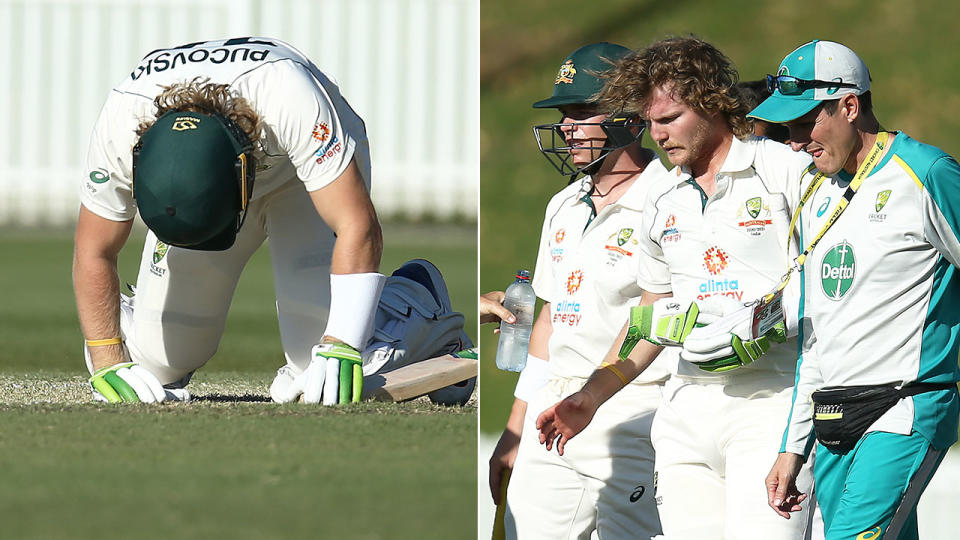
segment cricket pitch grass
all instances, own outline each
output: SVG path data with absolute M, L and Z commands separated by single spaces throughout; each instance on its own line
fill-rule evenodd
M 0 282 L 6 300 L 0 304 L 0 338 L 9 344 L 0 354 L 0 537 L 16 539 L 98 539 L 107 538 L 188 539 L 199 538 L 262 539 L 313 538 L 329 539 L 476 538 L 477 395 L 464 407 L 441 407 L 424 398 L 401 403 L 367 402 L 336 407 L 270 403 L 267 387 L 283 361 L 272 303 L 272 280 L 265 250 L 254 257 L 241 280 L 219 352 L 188 386 L 194 400 L 187 403 L 107 405 L 93 402 L 87 385 L 70 282 L 70 237 L 62 234 L 15 234 L 0 237 L 4 261 Z M 389 238 L 383 268 L 388 272 L 409 258 L 424 257 L 436 262 L 446 277 L 455 308 L 468 314 L 468 331 L 475 336 L 476 258 L 474 230 L 425 247 L 416 230 Z M 138 245 L 121 255 L 121 279 L 134 280 Z

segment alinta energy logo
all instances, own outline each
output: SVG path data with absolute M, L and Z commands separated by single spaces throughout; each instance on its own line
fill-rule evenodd
M 568 277 L 566 285 L 567 293 L 571 295 L 575 294 L 579 289 L 582 283 L 583 279 L 583 272 L 580 270 L 572 271 Z
M 321 143 L 325 142 L 329 139 L 330 133 L 330 128 L 324 123 L 315 123 L 312 133 L 312 137 L 317 141 Z
M 821 266 L 821 283 L 823 292 L 828 299 L 838 301 L 848 292 L 853 283 L 856 272 L 856 263 L 853 248 L 848 242 L 844 241 L 829 249 L 822 259 Z
M 717 275 L 727 268 L 729 261 L 729 257 L 727 253 L 717 246 L 713 246 L 704 252 L 703 263 L 703 267 L 712 275 Z
M 562 243 L 565 237 L 565 229 L 561 228 L 556 231 L 554 237 L 556 243 Z
M 674 214 L 670 214 L 665 221 L 663 232 L 661 236 L 661 243 L 666 243 L 679 241 L 681 237 L 681 234 L 676 226 L 676 217 Z

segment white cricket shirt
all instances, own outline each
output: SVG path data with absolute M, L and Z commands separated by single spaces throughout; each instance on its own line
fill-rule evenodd
M 585 378 L 598 368 L 629 316 L 630 307 L 638 304 L 642 290 L 637 284 L 637 268 L 642 265 L 638 242 L 643 207 L 649 193 L 670 180 L 667 171 L 655 157 L 624 194 L 593 217 L 593 206 L 589 199 L 591 181 L 588 176 L 568 186 L 554 196 L 548 204 L 542 232 L 533 286 L 538 296 L 550 304 L 550 314 L 553 331 L 549 341 L 549 367 L 553 377 Z M 666 380 L 669 371 L 655 362 L 633 382 L 642 384 Z
M 132 149 L 137 140 L 135 131 L 140 121 L 154 118 L 154 98 L 168 85 L 200 78 L 228 86 L 249 101 L 264 122 L 264 132 L 254 152 L 258 164 L 252 200 L 257 198 L 298 177 L 309 191 L 320 189 L 336 179 L 346 168 L 354 157 L 369 189 L 370 179 L 369 149 L 363 122 L 341 95 L 336 84 L 292 46 L 276 39 L 256 37 L 203 42 L 148 53 L 127 77 L 110 92 L 94 128 L 88 155 L 88 173 L 82 184 L 80 196 L 83 205 L 99 216 L 116 221 L 130 220 L 137 213 L 131 187 Z
M 671 293 L 681 301 L 701 300 L 716 295 L 723 295 L 742 303 L 754 300 L 769 292 L 779 283 L 795 253 L 795 249 L 787 238 L 792 212 L 799 200 L 801 183 L 811 162 L 810 157 L 771 140 L 752 137 L 745 140 L 734 138 L 727 156 L 716 178 L 717 192 L 708 199 L 687 170 L 676 167 L 671 171 L 672 185 L 664 194 L 649 199 L 643 214 L 643 227 L 639 245 L 647 260 L 639 265 L 638 284 L 649 292 Z M 713 375 L 679 358 L 679 348 L 666 347 L 660 358 L 671 358 L 675 373 L 686 379 L 720 382 L 747 372 L 783 375 L 794 373 L 797 353 L 796 340 L 792 339 L 784 344 L 776 345 L 759 361 L 734 371 Z M 784 292 L 798 297 L 799 292 Z

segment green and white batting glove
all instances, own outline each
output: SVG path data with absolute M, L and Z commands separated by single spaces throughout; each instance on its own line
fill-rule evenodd
M 90 377 L 89 381 L 94 395 L 94 399 L 111 403 L 132 402 L 142 402 L 147 403 L 162 402 L 168 399 L 178 399 L 179 394 L 174 392 L 172 396 L 163 387 L 158 378 L 141 366 L 133 362 L 125 362 L 99 369 Z M 180 398 L 178 400 L 189 400 L 188 393 L 186 399 Z
M 773 305 L 763 305 L 758 302 L 754 302 L 718 317 L 717 310 L 706 310 L 701 312 L 699 322 L 705 324 L 692 330 L 684 341 L 680 358 L 695 364 L 701 369 L 711 372 L 723 372 L 735 369 L 756 361 L 769 350 L 772 344 L 786 341 L 786 328 L 783 318 L 782 306 L 778 302 Z
M 658 300 L 651 305 L 637 306 L 631 308 L 629 325 L 625 339 L 618 354 L 619 358 L 625 359 L 641 339 L 659 346 L 676 346 L 681 345 L 686 337 L 693 329 L 697 321 L 699 310 L 698 305 L 694 302 L 680 302 L 670 297 Z
M 300 400 L 305 403 L 321 403 L 325 405 L 344 404 L 361 400 L 363 382 L 362 363 L 360 352 L 346 344 L 319 344 L 314 346 L 311 352 L 311 362 L 304 371 L 297 373 L 295 367 L 288 365 L 281 367 L 270 388 L 271 397 L 275 402 L 284 403 Z

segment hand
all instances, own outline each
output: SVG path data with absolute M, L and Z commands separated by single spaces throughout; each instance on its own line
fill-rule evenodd
M 279 403 L 288 403 L 300 399 L 306 403 L 322 403 L 328 405 L 343 404 L 360 401 L 363 383 L 362 362 L 360 353 L 348 345 L 340 343 L 321 343 L 313 347 L 311 354 L 312 360 L 305 370 L 298 373 L 294 366 L 288 365 L 281 367 L 270 388 L 271 399 Z
M 626 336 L 618 354 L 619 359 L 626 359 L 641 339 L 648 341 L 658 346 L 675 345 L 680 345 L 693 328 L 698 318 L 698 304 L 690 302 L 678 302 L 674 297 L 666 297 L 658 300 L 650 305 L 633 306 L 630 311 L 630 318 Z
M 800 503 L 807 499 L 807 494 L 800 493 L 796 485 L 796 479 L 804 461 L 801 455 L 785 452 L 780 453 L 765 481 L 768 497 L 768 504 L 777 514 L 786 519 L 790 519 L 790 513 L 802 510 Z
M 735 369 L 758 360 L 770 347 L 773 342 L 780 343 L 786 341 L 786 329 L 783 320 L 782 304 L 778 296 L 772 303 L 755 302 L 745 305 L 725 301 L 719 302 L 709 299 L 700 302 L 700 312 L 696 326 L 684 340 L 681 358 L 697 365 L 701 369 L 712 372 L 722 372 Z
M 478 309 L 481 324 L 495 322 L 502 320 L 512 324 L 516 322 L 516 317 L 502 305 L 505 295 L 503 291 L 492 291 L 479 296 Z M 498 332 L 497 328 L 494 333 Z
M 567 441 L 585 429 L 595 415 L 598 405 L 589 392 L 582 390 L 571 395 L 547 409 L 538 416 L 536 426 L 540 432 L 539 439 L 540 443 L 545 445 L 548 451 L 552 449 L 554 443 L 556 443 L 558 454 L 562 456 Z
M 112 403 L 129 402 L 159 403 L 167 400 L 178 401 L 190 401 L 189 392 L 185 389 L 164 389 L 157 377 L 143 367 L 133 362 L 123 362 L 98 369 L 89 379 L 95 400 Z

